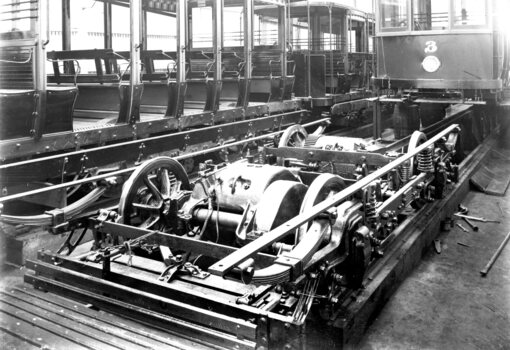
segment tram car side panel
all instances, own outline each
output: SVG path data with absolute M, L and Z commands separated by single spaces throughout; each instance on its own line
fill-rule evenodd
M 459 89 L 502 89 L 502 83 L 494 69 L 493 50 L 493 33 L 478 34 L 470 33 L 469 35 L 463 34 L 455 34 L 377 37 L 377 49 L 380 54 L 377 57 L 378 77 L 377 84 L 385 88 L 389 86 L 402 88 Z
M 500 100 L 503 90 L 508 84 L 509 51 L 508 46 L 508 27 L 505 22 L 507 2 L 498 0 L 471 2 L 429 0 L 425 1 L 397 0 L 375 0 L 375 6 L 377 26 L 375 41 L 377 56 L 377 72 L 373 80 L 375 86 L 385 89 L 415 89 L 411 93 L 420 95 L 434 93 L 453 95 L 452 93 L 474 100 Z

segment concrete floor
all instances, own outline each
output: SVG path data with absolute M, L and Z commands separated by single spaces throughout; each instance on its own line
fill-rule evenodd
M 457 226 L 439 235 L 443 251 L 439 254 L 431 247 L 421 263 L 401 285 L 381 311 L 378 317 L 369 328 L 359 346 L 362 350 L 379 349 L 510 349 L 510 241 L 486 277 L 481 277 L 480 273 L 510 230 L 510 190 L 502 197 L 486 195 L 472 190 L 462 203 L 470 209 L 470 215 L 500 220 L 501 223 L 478 223 L 479 231 L 474 233 L 464 221 L 457 221 L 470 231 L 465 233 Z

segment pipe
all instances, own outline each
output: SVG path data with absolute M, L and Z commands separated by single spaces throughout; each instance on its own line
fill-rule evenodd
M 213 210 L 211 215 L 209 215 L 209 210 L 206 208 L 198 208 L 193 213 L 193 219 L 200 223 L 204 223 L 208 216 L 209 216 L 209 223 L 216 225 L 217 221 L 220 226 L 227 228 L 231 228 L 233 229 L 237 228 L 242 219 L 242 215 L 228 212 Z

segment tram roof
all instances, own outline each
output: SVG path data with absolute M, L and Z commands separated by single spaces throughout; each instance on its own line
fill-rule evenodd
M 333 1 L 311 0 L 305 1 L 302 0 L 298 1 L 292 1 L 290 4 L 290 17 L 307 17 L 308 11 L 308 5 L 313 12 L 313 13 L 322 16 L 329 16 L 329 12 L 330 8 L 332 16 L 344 16 L 348 10 L 350 15 L 358 16 L 362 18 L 373 18 L 373 14 L 365 12 L 350 6 L 338 3 Z M 270 17 L 275 17 L 278 15 L 273 11 L 274 7 L 258 6 L 259 4 L 259 0 L 255 1 L 256 9 L 256 13 Z M 265 5 L 261 1 L 260 5 Z

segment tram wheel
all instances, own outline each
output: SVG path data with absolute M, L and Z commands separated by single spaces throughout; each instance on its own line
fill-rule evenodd
M 191 188 L 188 177 L 184 168 L 179 162 L 169 157 L 157 157 L 143 164 L 134 171 L 123 187 L 119 205 L 120 223 L 137 226 L 142 228 L 163 230 L 171 224 L 168 222 L 168 214 L 170 214 L 170 197 L 173 192 L 180 190 L 190 190 Z

